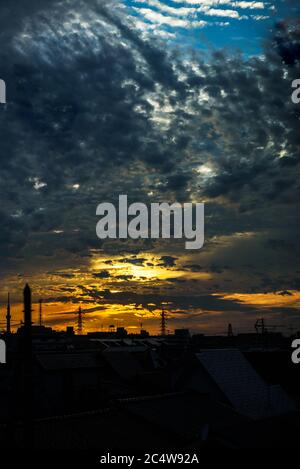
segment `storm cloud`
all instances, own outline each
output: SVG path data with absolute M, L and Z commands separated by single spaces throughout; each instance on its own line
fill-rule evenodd
M 263 265 L 270 279 L 268 287 L 280 286 L 275 256 L 282 256 L 294 245 L 294 259 L 282 263 L 290 279 L 297 279 L 296 260 L 298 252 L 299 220 L 294 216 L 299 210 L 299 127 L 300 107 L 291 102 L 291 82 L 300 76 L 299 49 L 299 22 L 285 19 L 275 24 L 260 55 L 248 56 L 229 50 L 190 51 L 170 45 L 167 49 L 161 38 L 142 34 L 134 18 L 127 14 L 124 5 L 117 1 L 58 1 L 32 2 L 14 7 L 7 1 L 1 3 L 1 76 L 7 83 L 7 104 L 0 107 L 1 169 L 0 177 L 1 217 L 0 251 L 2 276 L 15 272 L 27 272 L 36 267 L 46 269 L 45 257 L 50 258 L 53 271 L 65 260 L 71 269 L 88 263 L 93 252 L 108 252 L 111 247 L 100 243 L 95 234 L 95 210 L 98 202 L 115 202 L 121 193 L 128 194 L 129 201 L 207 201 L 206 262 L 191 259 L 185 263 L 187 271 L 227 275 L 233 259 L 232 282 L 240 283 L 233 273 L 251 261 L 260 271 L 264 249 L 268 262 Z M 176 244 L 172 253 L 163 248 L 159 254 L 160 266 L 173 270 L 183 252 Z M 228 249 L 230 255 L 220 253 L 220 243 L 234 235 L 239 241 Z M 134 248 L 140 252 L 161 248 L 160 244 L 145 241 Z M 237 266 L 241 243 L 236 233 L 245 234 L 241 264 Z M 93 274 L 95 279 L 110 279 L 110 271 L 102 270 Z M 146 265 L 145 257 L 128 260 L 131 265 Z M 130 280 L 132 275 L 122 273 L 118 279 Z M 177 308 L 185 307 L 184 302 L 177 302 Z M 123 244 L 122 252 L 131 249 Z

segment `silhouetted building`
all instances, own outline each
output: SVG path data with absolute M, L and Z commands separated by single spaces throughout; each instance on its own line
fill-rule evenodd
M 145 441 L 154 447 L 199 448 L 206 445 L 240 447 L 257 441 L 256 430 L 266 430 L 271 443 L 288 440 L 279 431 L 280 422 L 288 422 L 295 429 L 297 415 L 294 402 L 300 403 L 299 368 L 292 364 L 290 356 L 290 340 L 273 332 L 217 336 L 191 335 L 188 329 L 176 329 L 174 334 L 167 334 L 164 322 L 164 335 L 152 336 L 142 330 L 130 335 L 124 327 L 112 327 L 105 331 L 82 334 L 82 316 L 77 329 L 80 334 L 74 334 L 74 327 L 68 327 L 63 331 L 57 331 L 39 324 L 32 325 L 31 292 L 27 284 L 24 290 L 24 320 L 16 335 L 11 332 L 8 350 L 8 364 L 0 368 L 0 447 L 5 439 L 12 442 L 12 447 L 61 448 L 109 448 L 115 446 L 142 448 Z M 78 308 L 78 321 L 83 312 Z M 8 316 L 10 316 L 10 303 L 8 298 Z
M 71 326 L 67 326 L 66 330 L 66 334 L 69 336 L 73 336 L 74 334 L 74 327 Z
M 174 333 L 176 338 L 190 339 L 190 333 L 189 329 L 185 329 L 184 328 L 180 329 L 175 329 Z
M 123 327 L 118 327 L 116 331 L 116 336 L 122 338 L 127 336 L 128 335 L 127 330 Z

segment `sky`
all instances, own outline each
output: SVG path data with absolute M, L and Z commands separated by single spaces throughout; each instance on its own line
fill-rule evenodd
M 130 15 L 136 20 L 136 27 L 143 33 L 157 36 L 164 40 L 177 44 L 180 48 L 188 46 L 203 50 L 209 47 L 240 49 L 247 55 L 258 54 L 261 49 L 262 42 L 268 35 L 268 30 L 273 27 L 273 23 L 292 10 L 287 8 L 285 3 L 280 1 L 271 2 L 251 1 L 217 0 L 207 0 L 203 1 L 193 0 L 182 1 L 178 0 L 161 1 L 157 0 L 124 0 L 129 10 Z
M 27 281 L 32 286 L 35 321 L 38 315 L 37 301 L 42 298 L 45 324 L 59 329 L 76 324 L 76 311 L 80 305 L 84 314 L 84 331 L 106 329 L 112 324 L 137 333 L 141 326 L 155 334 L 159 329 L 159 315 L 163 307 L 167 311 L 169 331 L 185 326 L 194 332 L 225 333 L 230 322 L 235 332 L 253 331 L 256 319 L 263 316 L 268 324 L 281 325 L 283 332 L 300 328 L 299 212 L 299 106 L 291 101 L 291 82 L 300 76 L 300 42 L 299 9 L 295 0 L 261 2 L 218 0 L 161 1 L 157 0 L 98 0 L 30 1 L 12 6 L 8 0 L 2 0 L 0 8 L 0 78 L 6 80 L 8 104 L 0 106 L 0 220 L 0 329 L 4 327 L 7 292 L 11 293 L 13 322 L 16 328 L 22 316 L 22 288 Z M 130 202 L 205 202 L 205 245 L 200 251 L 187 251 L 182 240 L 99 240 L 96 236 L 96 206 L 102 202 L 117 203 L 119 194 L 127 194 Z

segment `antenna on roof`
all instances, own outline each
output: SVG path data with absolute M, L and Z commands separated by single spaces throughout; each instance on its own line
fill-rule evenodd
M 166 322 L 167 324 L 166 313 L 164 309 L 163 309 L 161 313 L 160 320 L 160 326 L 161 336 L 166 336 Z
M 78 314 L 77 329 L 77 333 L 78 335 L 82 335 L 83 331 L 83 324 L 82 311 L 80 306 L 79 305 Z

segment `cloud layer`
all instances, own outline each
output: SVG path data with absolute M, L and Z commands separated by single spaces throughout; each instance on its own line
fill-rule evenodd
M 128 0 L 126 3 L 131 9 L 133 16 L 138 19 L 136 26 L 145 31 L 154 29 L 159 36 L 166 36 L 172 37 L 172 31 L 178 29 L 188 30 L 189 29 L 199 29 L 211 26 L 229 26 L 232 20 L 237 21 L 261 21 L 269 19 L 271 14 L 276 10 L 273 3 L 269 2 L 242 1 L 222 0 L 174 0 L 170 1 L 156 0 Z
M 192 292 L 200 286 L 186 272 L 203 273 L 203 294 L 215 291 L 240 291 L 253 285 L 254 291 L 299 289 L 299 274 L 297 263 L 299 224 L 296 214 L 299 210 L 299 108 L 291 102 L 291 81 L 299 76 L 299 23 L 284 21 L 277 24 L 261 56 L 248 57 L 219 50 L 206 54 L 179 50 L 171 46 L 167 48 L 154 36 L 141 36 L 137 18 L 126 14 L 124 4 L 92 1 L 86 6 L 82 1 L 66 2 L 31 2 L 28 11 L 20 6 L 9 16 L 10 3 L 3 4 L 2 26 L 1 73 L 7 84 L 7 105 L 0 108 L 1 172 L 0 176 L 1 212 L 0 254 L 2 275 L 36 275 L 65 268 L 88 270 L 95 255 L 153 252 L 159 268 L 178 269 Z M 101 244 L 95 235 L 95 206 L 102 201 L 116 201 L 119 193 L 128 193 L 130 201 L 207 201 L 206 249 L 189 260 L 181 244 L 166 245 L 160 242 Z M 151 24 L 164 24 L 162 16 L 186 27 L 221 15 L 211 13 L 237 11 L 239 16 L 272 7 L 261 2 L 229 2 L 209 1 L 200 3 L 193 0 L 168 4 L 153 0 L 146 5 L 139 1 L 139 14 Z M 186 289 L 179 281 L 162 278 L 163 289 Z M 112 273 L 104 269 L 91 273 L 95 281 L 109 281 Z M 120 272 L 124 282 L 132 280 L 131 272 Z M 159 283 L 148 284 L 153 294 Z M 293 246 L 293 256 L 285 246 Z M 178 299 L 177 308 L 185 307 Z

